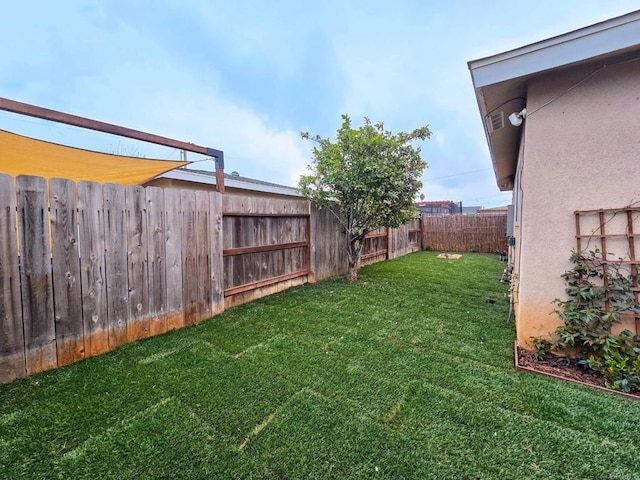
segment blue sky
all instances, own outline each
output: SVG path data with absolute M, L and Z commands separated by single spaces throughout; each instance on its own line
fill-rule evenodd
M 332 138 L 345 112 L 359 125 L 364 115 L 396 132 L 429 125 L 433 138 L 419 144 L 428 167 L 423 177 L 423 192 L 427 200 L 449 200 L 488 207 L 510 203 L 510 194 L 498 191 L 466 62 L 580 28 L 639 8 L 637 1 L 573 0 L 508 1 L 378 0 L 269 1 L 169 0 L 37 1 L 6 2 L 0 21 L 0 96 L 224 150 L 226 172 L 294 186 L 310 160 L 311 145 L 299 137 L 300 130 Z M 0 111 L 0 129 L 84 148 L 166 159 L 179 159 L 177 151 Z M 212 168 L 212 162 L 201 162 L 198 168 Z

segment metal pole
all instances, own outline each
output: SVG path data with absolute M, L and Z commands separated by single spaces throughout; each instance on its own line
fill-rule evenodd
M 219 150 L 144 132 L 112 124 L 75 115 L 44 108 L 0 97 L 0 109 L 15 113 L 79 127 L 125 137 L 183 150 L 186 156 L 186 151 L 208 155 L 215 158 L 216 176 L 216 189 L 224 194 L 224 153 Z

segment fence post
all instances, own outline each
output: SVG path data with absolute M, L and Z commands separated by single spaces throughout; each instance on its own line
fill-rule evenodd
M 394 252 L 395 246 L 394 242 L 393 241 L 393 232 L 391 228 L 386 227 L 386 248 L 385 259 L 387 260 L 391 258 L 394 258 L 390 252 Z M 393 250 L 392 248 L 392 244 L 394 248 Z

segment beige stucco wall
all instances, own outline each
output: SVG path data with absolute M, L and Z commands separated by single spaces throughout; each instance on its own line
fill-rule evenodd
M 640 61 L 605 66 L 594 73 L 595 68 L 575 69 L 531 80 L 528 89 L 526 118 L 519 176 L 514 194 L 518 209 L 516 228 L 518 246 L 515 251 L 514 292 L 517 335 L 519 345 L 530 346 L 530 338 L 552 332 L 559 323 L 552 302 L 554 298 L 565 298 L 563 281 L 559 276 L 572 266 L 568 260 L 572 249 L 576 248 L 574 210 L 622 207 L 640 201 Z

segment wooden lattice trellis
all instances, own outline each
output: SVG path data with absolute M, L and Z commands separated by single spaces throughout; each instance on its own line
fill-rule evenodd
M 640 207 L 626 207 L 615 209 L 605 209 L 578 211 L 574 212 L 575 216 L 577 252 L 581 253 L 599 249 L 603 264 L 617 264 L 631 275 L 635 300 L 640 301 L 640 291 L 638 275 L 640 262 L 636 256 L 636 252 L 640 247 Z M 636 333 L 640 333 L 640 315 L 634 315 L 635 321 Z M 604 284 L 608 281 L 605 268 Z

